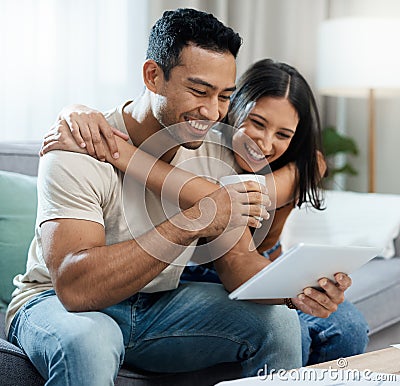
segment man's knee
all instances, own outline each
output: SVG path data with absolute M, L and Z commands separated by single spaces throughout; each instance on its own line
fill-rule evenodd
M 273 306 L 257 305 L 256 312 L 253 314 L 251 319 L 247 318 L 248 327 L 254 337 L 261 342 L 266 342 L 270 347 L 274 347 L 280 352 L 287 352 L 299 351 L 301 347 L 301 333 L 299 320 L 297 314 L 294 310 L 290 310 L 285 306 Z
M 78 317 L 71 323 L 66 321 L 65 325 L 60 326 L 59 348 L 53 354 L 52 360 L 54 365 L 59 365 L 61 369 L 65 369 L 67 373 L 73 373 L 74 381 L 78 382 L 79 378 L 80 368 L 85 370 L 83 376 L 95 382 L 102 382 L 107 379 L 112 381 L 116 377 L 124 355 L 124 347 L 121 330 L 115 321 L 106 315 L 96 312 L 90 313 L 80 313 Z
M 252 327 L 257 341 L 261 348 L 260 352 L 264 358 L 264 363 L 268 365 L 269 369 L 288 369 L 300 367 L 302 362 L 301 339 L 301 333 L 299 320 L 296 311 L 290 310 L 285 306 L 261 306 L 263 310 L 258 316 L 257 321 Z
M 68 329 L 69 333 L 63 337 L 62 342 L 63 348 L 68 352 L 80 351 L 85 352 L 92 357 L 99 357 L 103 356 L 107 353 L 123 355 L 124 347 L 121 330 L 115 321 L 107 315 L 97 312 L 89 312 L 87 313 L 80 313 L 75 325 L 72 330 L 70 325 Z
M 273 333 L 273 338 L 276 344 L 281 347 L 280 351 L 288 351 L 293 352 L 294 348 L 300 350 L 301 346 L 301 332 L 300 325 L 297 313 L 293 310 L 288 309 L 286 306 L 274 306 L 270 308 L 274 311 L 270 312 L 273 316 L 269 318 L 270 322 L 266 329 L 271 329 Z

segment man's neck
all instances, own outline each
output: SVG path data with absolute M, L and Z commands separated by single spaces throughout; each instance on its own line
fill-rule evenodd
M 152 113 L 150 106 L 150 99 L 148 93 L 145 91 L 142 95 L 135 100 L 124 106 L 123 111 L 123 117 L 128 134 L 133 144 L 145 151 L 166 162 L 170 162 L 175 155 L 179 147 L 164 129 L 162 132 L 162 127 Z

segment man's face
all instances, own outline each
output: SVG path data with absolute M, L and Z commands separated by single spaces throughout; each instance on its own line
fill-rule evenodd
M 199 147 L 213 122 L 220 121 L 227 113 L 230 101 L 230 96 L 235 89 L 236 65 L 233 55 L 229 53 L 219 53 L 203 49 L 189 44 L 182 50 L 180 63 L 171 70 L 168 82 L 163 76 L 159 81 L 157 92 L 154 96 L 152 107 L 154 115 L 161 125 L 165 127 L 181 123 L 168 131 L 178 144 L 190 149 L 194 149 Z

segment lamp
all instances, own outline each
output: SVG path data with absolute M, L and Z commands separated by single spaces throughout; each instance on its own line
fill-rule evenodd
M 368 192 L 375 192 L 375 159 L 376 155 L 375 148 L 375 97 L 388 97 L 400 91 L 400 51 L 398 47 L 398 41 L 400 37 L 400 20 L 392 19 L 346 18 L 322 21 L 319 32 L 317 66 L 317 86 L 322 95 L 349 97 L 368 97 L 368 120 L 369 124 L 368 135 Z

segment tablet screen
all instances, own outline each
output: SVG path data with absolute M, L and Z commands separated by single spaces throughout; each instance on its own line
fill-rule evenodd
M 301 243 L 284 252 L 280 257 L 259 272 L 231 293 L 229 297 L 236 300 L 257 299 L 290 298 L 296 297 L 300 293 L 307 287 L 318 287 L 318 280 L 324 277 L 333 280 L 336 273 L 341 272 L 349 274 L 353 272 L 367 262 L 378 255 L 382 251 L 376 247 L 353 246 L 338 246 L 307 244 Z

